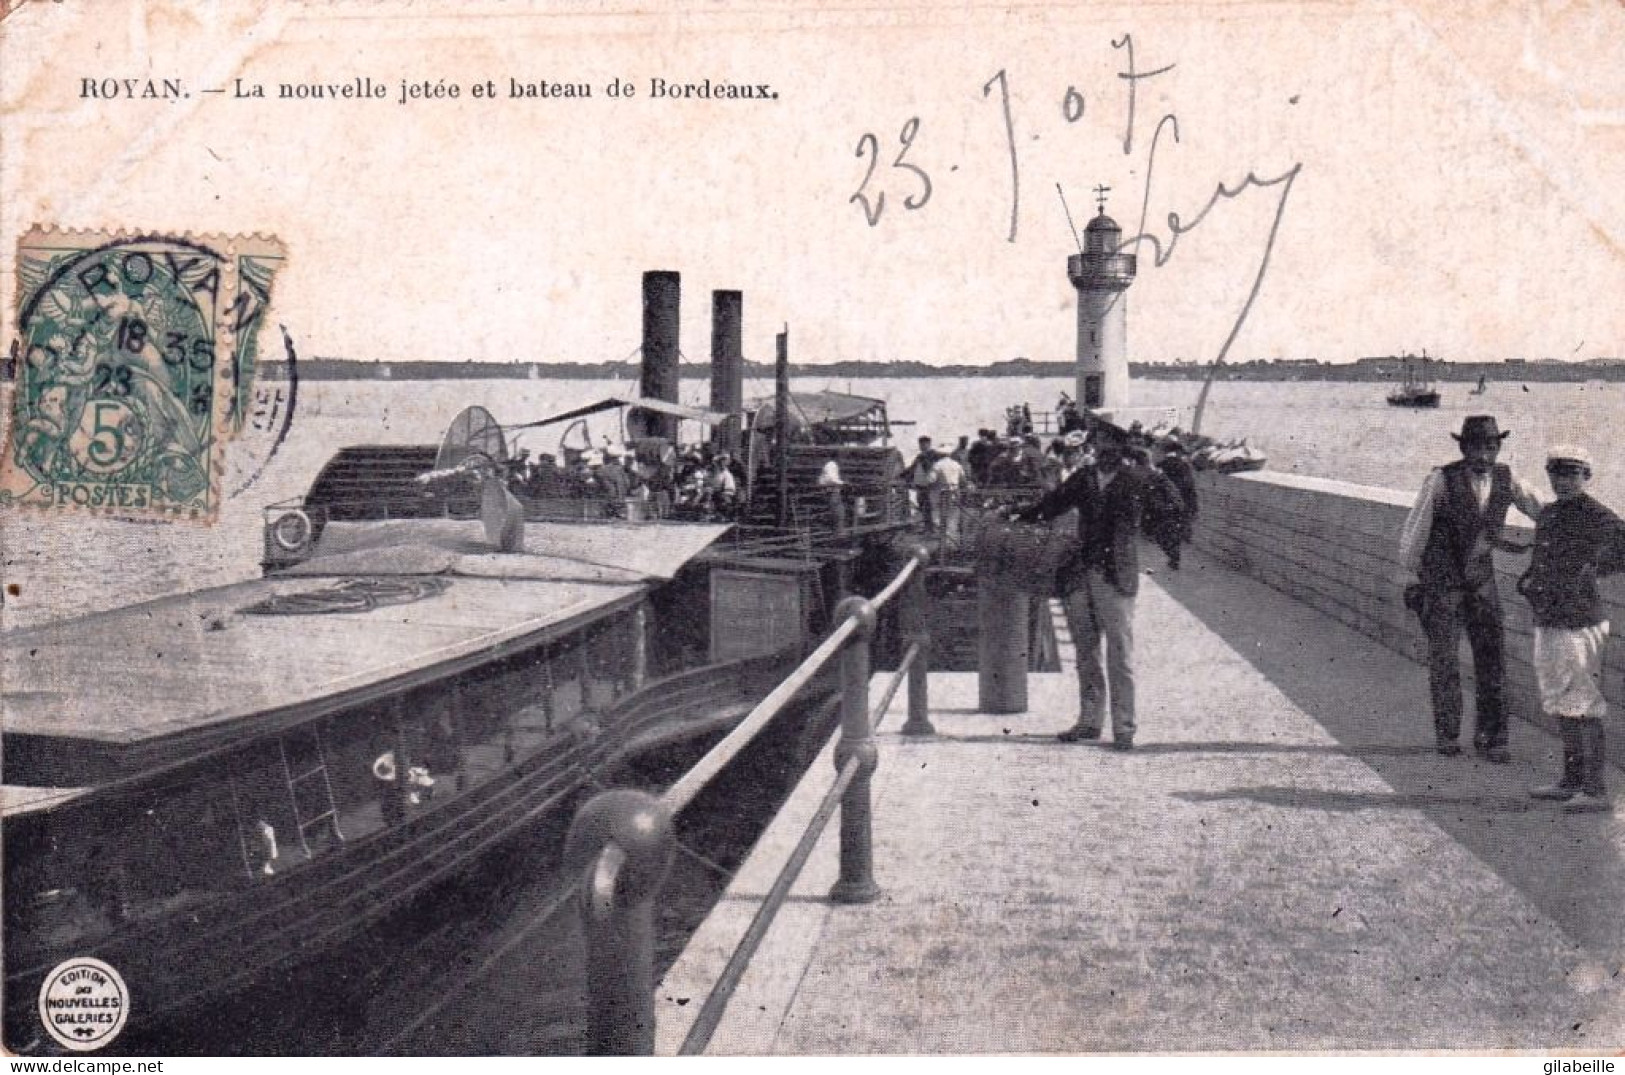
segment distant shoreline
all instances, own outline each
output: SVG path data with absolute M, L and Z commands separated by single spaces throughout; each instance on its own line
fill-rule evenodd
M 641 376 L 637 363 L 364 361 L 348 359 L 312 358 L 298 361 L 298 376 L 301 381 L 578 380 L 635 381 Z M 824 364 L 790 364 L 791 377 L 833 379 L 925 379 L 1010 378 L 1071 379 L 1075 374 L 1074 363 L 1015 359 L 982 366 L 959 365 L 937 366 L 915 361 L 847 361 Z M 1476 383 L 1481 376 L 1489 383 L 1542 383 L 1625 382 L 1625 359 L 1602 358 L 1576 362 L 1542 359 L 1489 362 L 1428 362 L 1427 373 L 1433 381 L 1444 383 Z M 1366 383 L 1391 383 L 1401 379 L 1403 360 L 1391 357 L 1362 359 L 1351 363 L 1327 363 L 1314 360 L 1256 360 L 1221 365 L 1214 379 L 1225 381 Z M 1130 374 L 1134 379 L 1200 382 L 1209 375 L 1208 364 L 1180 363 L 1130 363 Z M 288 363 L 279 360 L 258 362 L 256 375 L 267 381 L 288 380 Z M 769 363 L 745 362 L 743 375 L 750 380 L 771 380 L 775 373 Z M 683 363 L 678 375 L 687 381 L 710 378 L 709 363 Z M 14 359 L 0 360 L 0 383 L 14 380 Z
M 637 363 L 366 362 L 357 360 L 313 358 L 298 361 L 298 379 L 314 381 L 571 380 L 635 381 L 640 373 Z M 1076 371 L 1072 362 L 1043 362 L 1020 359 L 980 366 L 935 366 L 913 361 L 885 363 L 864 361 L 790 365 L 791 376 L 801 378 L 851 379 L 990 378 L 1071 378 Z M 1582 382 L 1594 381 L 1625 382 L 1625 359 L 1600 359 L 1574 363 L 1541 359 L 1477 363 L 1430 362 L 1427 371 L 1434 381 L 1475 383 L 1481 375 L 1489 383 Z M 1263 360 L 1224 364 L 1215 379 L 1227 381 L 1393 382 L 1400 377 L 1402 362 L 1397 358 L 1379 358 L 1347 363 L 1324 363 L 1311 360 Z M 1190 363 L 1168 364 L 1130 363 L 1130 376 L 1144 380 L 1201 381 L 1208 376 L 1209 366 Z M 258 372 L 265 380 L 287 380 L 286 362 L 260 362 Z M 748 380 L 772 379 L 772 365 L 747 361 L 743 373 Z M 709 363 L 684 363 L 679 372 L 683 379 L 709 379 Z

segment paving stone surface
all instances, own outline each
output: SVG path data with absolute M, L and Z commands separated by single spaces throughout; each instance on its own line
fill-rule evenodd
M 1269 588 L 1192 555 L 1181 573 L 1149 576 L 1138 603 L 1139 733 L 1134 752 L 1054 741 L 1077 713 L 1071 670 L 1029 678 L 1030 712 L 1006 717 L 977 713 L 975 674 L 932 675 L 933 738 L 902 738 L 902 694 L 881 726 L 873 827 L 880 900 L 854 908 L 824 900 L 837 871 L 833 823 L 742 981 L 708 1050 L 711 1054 L 1201 1052 L 1504 1050 L 1614 1051 L 1625 1046 L 1625 832 L 1613 815 L 1571 815 L 1527 799 L 1527 789 L 1554 776 L 1556 742 L 1530 725 L 1515 724 L 1511 766 L 1434 753 L 1424 669 Z M 720 969 L 810 818 L 835 769 L 826 750 L 657 992 L 660 1052 L 675 1052 Z

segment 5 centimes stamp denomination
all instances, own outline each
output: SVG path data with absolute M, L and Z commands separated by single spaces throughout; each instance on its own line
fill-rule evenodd
M 282 247 L 275 239 L 112 234 L 34 229 L 19 242 L 18 357 L 10 434 L 0 464 L 0 503 L 91 511 L 134 517 L 213 518 L 219 504 L 223 446 L 240 429 L 251 393 L 257 330 L 263 321 Z
M 42 983 L 38 1000 L 39 1016 L 47 1031 L 56 1042 L 70 1051 L 87 1052 L 105 1047 L 118 1037 L 127 1022 L 129 1011 L 129 991 L 122 977 L 111 965 L 89 956 L 66 960 L 51 970 Z

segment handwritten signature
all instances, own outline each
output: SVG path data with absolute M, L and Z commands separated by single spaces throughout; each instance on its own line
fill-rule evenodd
M 1157 121 L 1148 151 L 1138 230 L 1119 244 L 1117 251 L 1138 253 L 1141 243 L 1150 245 L 1154 267 L 1161 268 L 1172 258 L 1183 236 L 1199 228 L 1218 204 L 1239 198 L 1250 189 L 1276 190 L 1275 212 L 1247 295 L 1214 362 L 1215 368 L 1226 360 L 1259 296 L 1279 237 L 1288 199 L 1304 165 L 1298 161 L 1278 174 L 1262 177 L 1251 169 L 1239 183 L 1218 182 L 1211 196 L 1196 214 L 1188 219 L 1175 210 L 1166 213 L 1166 238 L 1148 230 L 1151 189 L 1164 136 L 1170 133 L 1175 144 L 1180 141 L 1179 117 L 1170 110 Z M 910 155 L 920 138 L 923 118 L 911 115 L 901 126 L 898 137 L 899 149 L 882 174 L 880 139 L 872 132 L 863 132 L 856 145 L 856 158 L 869 160 L 862 180 L 847 202 L 858 205 L 868 228 L 879 227 L 888 207 L 885 184 L 906 184 L 902 205 L 905 212 L 922 211 L 931 201 L 935 186 L 927 169 Z M 1002 67 L 982 85 L 983 99 L 991 99 L 997 90 L 1010 167 L 1010 210 L 1006 241 L 1013 243 L 1018 239 L 1022 179 L 1018 137 L 1008 71 Z M 1176 69 L 1174 62 L 1142 71 L 1137 66 L 1132 34 L 1126 33 L 1110 42 L 1114 49 L 1124 50 L 1125 66 L 1116 76 L 1127 85 L 1122 148 L 1125 156 L 1134 155 L 1139 83 Z M 1070 125 L 1083 120 L 1087 102 L 1081 90 L 1069 84 L 1059 102 L 1063 121 Z M 1204 384 L 1197 406 L 1197 424 L 1211 383 Z

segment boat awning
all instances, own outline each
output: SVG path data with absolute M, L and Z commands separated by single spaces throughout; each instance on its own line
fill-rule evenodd
M 879 419 L 885 412 L 885 400 L 829 391 L 791 392 L 789 409 L 793 426 L 811 426 L 843 423 L 861 419 Z M 752 408 L 756 410 L 758 428 L 776 425 L 774 398 L 770 396 L 752 401 Z
M 614 409 L 623 408 L 653 412 L 712 425 L 722 424 L 731 416 L 727 414 L 685 406 L 651 398 L 611 396 L 599 401 L 542 419 L 505 427 L 509 429 L 523 429 L 540 427 Z

